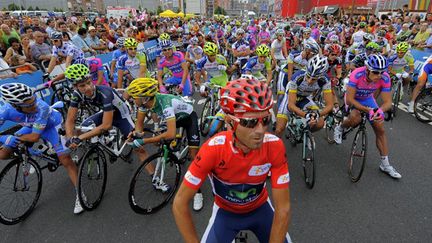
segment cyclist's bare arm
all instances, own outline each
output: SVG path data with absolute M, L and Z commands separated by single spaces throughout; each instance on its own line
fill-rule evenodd
M 290 81 L 293 73 L 294 67 L 294 63 L 288 63 L 287 73 L 287 77 L 288 81 Z
M 195 226 L 194 225 L 192 217 L 190 210 L 190 202 L 194 196 L 197 191 L 188 187 L 183 184 L 182 183 L 176 195 L 174 200 L 172 209 L 175 220 L 178 228 L 183 238 L 184 242 L 191 243 L 198 243 L 199 241 Z
M 186 80 L 189 74 L 189 70 L 187 62 L 183 62 L 181 65 L 181 66 L 183 70 L 182 82 L 181 82 L 184 86 L 186 81 Z
M 272 78 L 273 74 L 273 73 L 271 69 L 269 70 L 267 70 L 267 84 L 270 85 L 271 81 L 273 77 Z
M 118 77 L 117 88 L 119 89 L 123 88 L 123 84 L 124 72 L 123 70 L 118 70 Z
M 101 85 L 103 81 L 104 75 L 104 71 L 102 70 L 98 70 L 98 76 L 97 85 Z
M 47 70 L 47 73 L 51 73 L 56 65 L 57 61 L 57 57 L 53 56 L 52 56 L 49 63 Z
M 306 116 L 306 112 L 302 111 L 299 107 L 296 106 L 297 94 L 293 92 L 289 92 L 289 96 L 288 107 L 289 111 L 293 112 L 297 115 L 301 117 L 305 117 Z
M 146 76 L 147 70 L 147 66 L 145 64 L 141 64 L 139 70 L 139 78 L 144 78 Z
M 114 115 L 114 111 L 104 111 L 103 113 L 102 124 L 98 126 L 92 130 L 83 134 L 79 135 L 79 138 L 82 140 L 86 140 L 98 135 L 102 134 L 112 128 L 113 117 Z
M 391 92 L 381 92 L 381 94 L 382 104 L 380 108 L 381 108 L 384 112 L 390 110 L 392 106 L 392 101 Z
M 163 79 L 162 78 L 163 74 L 163 70 L 158 70 L 157 75 L 157 79 L 160 86 L 163 85 Z
M 287 233 L 291 218 L 290 192 L 289 188 L 280 189 L 276 189 L 272 188 L 272 196 L 274 208 L 274 214 L 269 243 L 270 242 L 284 242 L 286 238 Z
M 166 121 L 167 125 L 167 131 L 157 136 L 152 137 L 144 139 L 145 144 L 151 143 L 155 143 L 159 142 L 163 139 L 166 140 L 170 140 L 175 138 L 176 136 L 176 119 L 174 118 L 170 119 L 169 119 Z
M 69 107 L 68 109 L 67 116 L 65 124 L 66 136 L 68 138 L 70 138 L 74 136 L 75 123 L 78 111 L 78 108 L 73 107 Z
M 326 105 L 325 106 L 321 111 L 320 114 L 320 116 L 324 116 L 328 114 L 332 111 L 334 104 L 334 98 L 332 92 L 324 92 L 323 95 L 324 100 Z

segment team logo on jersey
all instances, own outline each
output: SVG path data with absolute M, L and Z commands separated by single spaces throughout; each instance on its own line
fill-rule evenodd
M 279 185 L 288 183 L 290 180 L 289 172 L 286 173 L 286 174 L 279 176 L 278 181 L 277 179 L 277 184 L 279 184 Z
M 210 140 L 209 144 L 208 145 L 210 146 L 221 145 L 225 144 L 226 136 L 222 135 L 221 136 L 217 136 Z
M 201 179 L 195 176 L 189 171 L 188 170 L 184 177 L 186 181 L 187 181 L 192 184 L 196 186 L 196 185 L 200 184 L 201 180 Z
M 267 164 L 256 166 L 252 166 L 248 173 L 249 176 L 260 176 L 268 173 L 271 167 L 271 164 L 269 163 L 265 163 Z
M 280 138 L 272 134 L 265 134 L 264 140 L 263 142 L 265 143 L 267 142 L 278 141 L 279 139 Z

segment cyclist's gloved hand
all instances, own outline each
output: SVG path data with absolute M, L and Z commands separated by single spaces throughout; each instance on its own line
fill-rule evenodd
M 409 77 L 409 72 L 408 74 L 405 70 L 402 74 L 402 78 L 406 79 L 407 78 Z
M 69 147 L 73 144 L 77 145 L 76 146 L 80 144 L 81 144 L 82 140 L 80 138 L 76 137 L 71 137 L 73 138 L 68 139 L 65 144 L 67 148 L 68 147 Z
M 205 93 L 206 91 L 206 86 L 205 85 L 201 85 L 200 88 L 199 92 L 201 93 Z
M 136 131 L 132 132 L 132 137 L 135 138 L 143 138 L 144 136 L 144 132 L 139 132 Z
M 312 120 L 317 120 L 319 117 L 319 113 L 318 113 L 315 111 L 309 111 L 306 115 L 305 117 L 308 122 Z
M 402 76 L 402 73 L 399 73 L 395 74 L 395 75 L 399 80 Z
M 218 70 L 223 71 L 224 71 L 228 68 L 224 65 L 218 65 Z
M 132 143 L 132 147 L 134 148 L 138 148 L 143 146 L 145 143 L 143 139 L 135 139 Z
M 383 110 L 380 108 L 376 108 L 374 109 L 375 115 L 375 117 L 378 118 L 376 119 L 381 121 L 383 120 L 385 116 Z
M 2 135 L 4 136 L 0 136 L 0 143 L 9 147 L 16 147 L 19 143 L 20 141 L 18 137 L 11 135 Z
M 169 93 L 168 92 L 165 86 L 164 85 L 160 85 L 159 88 L 160 93 L 165 94 Z

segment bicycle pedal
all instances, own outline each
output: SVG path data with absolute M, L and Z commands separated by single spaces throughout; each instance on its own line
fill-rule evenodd
M 59 166 L 57 165 L 59 164 L 56 164 L 48 163 L 47 166 L 48 171 L 52 172 L 56 171 Z

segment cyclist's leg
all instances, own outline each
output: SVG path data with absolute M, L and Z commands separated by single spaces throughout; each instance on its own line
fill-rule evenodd
M 250 220 L 252 225 L 250 229 L 256 236 L 258 238 L 259 242 L 269 242 L 270 238 L 271 228 L 272 228 L 274 213 L 274 209 L 271 204 L 269 200 L 267 202 L 255 210 L 251 216 Z M 285 241 L 283 241 L 287 243 L 292 241 L 291 240 L 289 235 L 287 232 Z
M 87 118 L 85 121 L 83 121 L 81 125 L 84 126 L 89 126 L 93 124 L 97 126 L 100 126 L 98 125 L 102 124 L 103 115 L 103 111 L 100 111 L 96 113 Z
M 193 94 L 193 90 L 194 92 L 193 88 L 189 74 L 185 82 L 185 84 L 183 88 L 182 94 L 184 95 L 182 96 L 192 96 Z
M 209 243 L 232 242 L 239 231 L 240 225 L 245 223 L 241 215 L 236 215 L 232 213 L 226 211 L 220 208 L 214 203 L 212 214 L 206 229 L 200 243 Z
M 289 111 L 288 110 L 288 94 L 285 94 L 282 99 L 281 103 L 279 103 L 277 114 L 276 123 L 275 135 L 276 135 L 279 137 L 281 137 L 287 124 L 288 120 Z
M 59 136 L 58 131 L 61 127 L 61 123 L 54 127 L 48 127 L 42 132 L 41 137 L 50 143 L 55 151 L 57 155 L 60 162 L 66 169 L 70 179 L 75 187 L 77 186 L 78 170 L 76 165 L 71 158 L 69 149 L 65 145 L 66 142 L 64 137 Z
M 198 122 L 198 117 L 195 111 L 193 111 L 188 118 L 183 119 L 176 122 L 176 126 L 178 127 L 182 127 L 185 129 L 187 137 L 191 160 L 193 160 L 197 154 L 200 143 L 200 138 Z
M 224 124 L 225 114 L 221 108 L 216 115 L 217 118 L 212 120 L 210 124 L 210 127 L 208 135 L 211 137 L 219 131 L 221 130 L 221 129 Z

